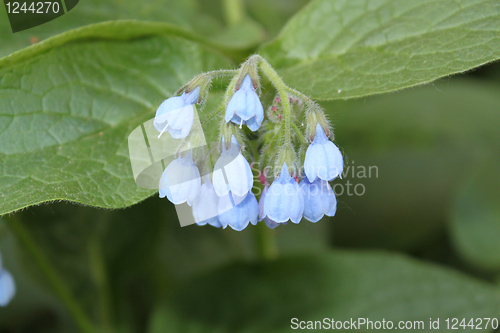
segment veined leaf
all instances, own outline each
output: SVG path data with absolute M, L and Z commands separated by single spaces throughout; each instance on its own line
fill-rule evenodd
M 176 328 L 182 320 L 188 328 L 195 322 L 201 327 L 215 328 L 222 332 L 293 332 L 293 317 L 300 321 L 321 321 L 325 318 L 337 321 L 348 321 L 363 318 L 373 321 L 392 321 L 395 328 L 400 321 L 423 322 L 420 331 L 431 332 L 428 321 L 440 319 L 440 328 L 446 327 L 446 318 L 476 318 L 483 317 L 496 318 L 500 313 L 500 294 L 493 285 L 480 282 L 449 269 L 445 269 L 397 255 L 377 253 L 337 251 L 332 253 L 285 258 L 262 264 L 235 264 L 199 277 L 178 289 L 171 305 L 181 319 L 176 321 L 170 320 L 163 325 L 173 323 Z M 358 327 L 362 331 L 372 331 L 366 326 Z M 474 332 L 469 326 L 463 331 Z M 490 326 L 485 332 L 494 331 Z
M 31 205 L 50 200 L 69 200 L 95 206 L 113 208 L 128 206 L 150 196 L 152 192 L 139 189 L 134 183 L 128 156 L 127 137 L 136 126 L 153 117 L 157 106 L 193 77 L 203 71 L 230 66 L 228 60 L 184 31 L 171 25 L 133 21 L 116 21 L 88 26 L 65 33 L 0 60 L 0 215 Z
M 500 2 L 493 0 L 424 0 L 420 1 L 406 0 L 315 0 L 295 16 L 285 27 L 277 38 L 262 49 L 261 53 L 275 66 L 288 84 L 308 94 L 314 98 L 324 100 L 356 97 L 392 91 L 428 82 L 447 75 L 462 72 L 500 58 Z

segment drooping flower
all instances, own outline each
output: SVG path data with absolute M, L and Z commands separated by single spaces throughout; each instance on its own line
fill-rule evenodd
M 246 124 L 250 130 L 255 131 L 260 127 L 264 118 L 264 113 L 262 104 L 254 88 L 249 74 L 247 74 L 242 81 L 240 89 L 235 92 L 227 106 L 225 116 L 226 123 L 230 121 L 234 123 L 239 124 L 241 129 L 242 124 Z
M 218 218 L 218 210 L 217 210 L 219 198 L 216 193 L 210 180 L 209 175 L 205 175 L 205 182 L 201 186 L 199 193 L 193 203 L 192 208 L 194 218 L 198 225 L 201 226 L 208 224 L 216 227 L 220 227 L 222 226 Z
M 270 185 L 266 185 L 264 188 L 259 201 L 259 221 L 265 220 L 264 221 L 269 228 L 273 229 L 280 225 L 280 223 L 278 223 L 272 220 L 268 217 L 263 214 L 265 198 Z M 281 224 L 288 224 L 285 222 Z
M 0 256 L 0 306 L 4 307 L 8 305 L 14 296 L 16 292 L 16 288 L 14 280 L 12 276 L 8 271 L 3 268 L 1 254 Z
M 307 149 L 304 164 L 304 170 L 307 177 L 310 181 L 314 182 L 317 177 L 326 181 L 330 181 L 338 176 L 342 179 L 343 163 L 343 159 L 342 154 L 336 145 L 327 138 L 322 127 L 318 122 L 316 129 L 316 133 L 313 141 Z
M 272 184 L 268 190 L 265 197 L 263 211 L 263 216 L 268 218 L 277 223 L 282 223 L 290 220 L 294 223 L 299 223 L 302 217 L 304 209 L 304 200 L 303 195 L 298 183 L 289 174 L 286 163 L 284 163 L 279 176 Z
M 220 198 L 219 199 L 218 206 L 219 220 L 224 229 L 229 225 L 233 229 L 239 231 L 245 229 L 249 223 L 256 225 L 257 223 L 259 211 L 258 203 L 254 195 L 250 190 L 244 197 L 236 196 L 231 191 L 226 195 Z
M 226 196 L 231 191 L 234 195 L 242 197 L 246 195 L 246 193 L 250 192 L 253 186 L 253 175 L 249 164 L 241 153 L 239 144 L 233 134 L 231 140 L 231 144 L 228 150 L 225 148 L 224 139 L 222 142 L 222 152 L 215 164 L 213 175 L 213 184 L 215 191 L 219 197 Z
M 189 134 L 194 120 L 194 108 L 192 105 L 198 101 L 200 91 L 200 87 L 197 87 L 189 93 L 184 92 L 183 95 L 171 97 L 164 101 L 157 110 L 153 124 L 160 133 L 159 137 L 167 130 L 174 139 L 183 139 Z
M 318 222 L 324 215 L 331 216 L 335 215 L 337 206 L 337 202 L 335 194 L 328 182 L 317 178 L 314 182 L 310 182 L 308 178 L 304 176 L 304 179 L 299 183 L 304 197 L 304 217 L 311 222 Z
M 160 198 L 166 197 L 174 204 L 181 204 L 185 202 L 191 206 L 200 191 L 201 184 L 200 173 L 195 163 L 193 161 L 192 152 L 191 150 L 183 157 L 180 156 L 171 162 L 164 171 L 160 179 L 159 186 L 159 194 Z

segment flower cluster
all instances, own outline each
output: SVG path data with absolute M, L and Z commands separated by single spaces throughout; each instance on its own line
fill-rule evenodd
M 8 305 L 14 296 L 16 291 L 15 283 L 13 277 L 8 271 L 3 268 L 1 254 L 0 257 L 0 306 L 4 307 Z
M 161 135 L 167 131 L 173 139 L 180 139 L 177 157 L 167 165 L 160 179 L 159 188 L 159 197 L 166 197 L 174 204 L 186 203 L 191 206 L 194 219 L 198 225 L 208 225 L 241 231 L 249 225 L 262 221 L 271 228 L 288 222 L 299 223 L 303 217 L 312 222 L 318 222 L 324 215 L 331 216 L 335 215 L 337 205 L 336 198 L 329 181 L 342 176 L 343 164 L 342 153 L 330 139 L 332 132 L 322 108 L 302 93 L 286 86 L 269 64 L 261 56 L 253 55 L 239 69 L 218 71 L 201 74 L 179 90 L 178 95 L 164 101 L 157 110 L 154 125 Z M 220 119 L 219 143 L 212 150 L 192 149 L 197 146 L 190 143 L 197 135 L 193 129 L 194 105 L 203 105 L 212 79 L 221 76 L 232 77 L 221 105 L 206 119 Z M 259 96 L 260 86 L 259 69 L 279 91 L 265 114 L 263 104 Z M 259 165 L 260 182 L 254 185 L 254 175 L 247 158 Z M 271 169 L 276 177 L 268 177 L 267 172 Z M 259 203 L 253 192 L 260 194 Z M 211 159 L 215 152 L 217 158 Z

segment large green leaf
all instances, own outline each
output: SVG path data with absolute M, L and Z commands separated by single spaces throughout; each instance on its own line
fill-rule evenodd
M 169 22 L 187 28 L 212 32 L 217 25 L 216 20 L 200 12 L 196 0 L 175 1 L 169 0 L 148 0 L 139 2 L 127 0 L 110 0 L 105 2 L 98 0 L 85 0 L 78 3 L 71 11 L 55 20 L 33 28 L 13 34 L 5 11 L 0 11 L 0 32 L 2 36 L 2 42 L 0 46 L 0 57 L 29 46 L 33 39 L 40 41 L 68 30 L 91 24 L 109 20 L 126 19 L 134 19 Z
M 464 181 L 459 192 L 456 196 L 452 206 L 452 211 L 450 219 L 453 239 L 458 250 L 471 264 L 487 269 L 500 270 L 500 178 L 498 174 L 500 162 L 496 156 L 488 159 L 484 158 L 477 162 L 477 166 Z
M 90 26 L 65 33 L 0 60 L 0 214 L 49 200 L 69 200 L 95 206 L 114 208 L 128 206 L 149 196 L 153 192 L 139 189 L 134 183 L 128 156 L 127 137 L 134 128 L 154 116 L 156 107 L 182 85 L 199 73 L 208 70 L 231 66 L 225 58 L 178 28 L 165 24 L 134 21 L 114 21 Z
M 447 75 L 464 71 L 500 58 L 500 3 L 495 0 L 394 0 L 315 0 L 292 19 L 274 41 L 264 47 L 261 52 L 279 71 L 287 83 L 317 99 L 334 99 L 355 97 L 397 90 L 428 82 Z
M 6 13 L 2 10 L 0 14 L 0 32 L 1 36 L 0 51 L 0 58 L 13 52 L 29 46 L 37 40 L 42 41 L 49 37 L 83 26 L 104 21 L 126 19 L 132 19 L 172 23 L 183 28 L 188 29 L 229 48 L 245 48 L 257 45 L 263 39 L 263 32 L 261 26 L 247 18 L 240 24 L 230 27 L 223 26 L 222 19 L 206 8 L 215 7 L 213 3 L 209 4 L 198 0 L 145 0 L 141 1 L 129 0 L 108 0 L 104 2 L 100 0 L 85 0 L 79 2 L 77 6 L 66 14 L 54 20 L 33 28 L 13 34 Z
M 433 332 L 429 327 L 429 319 L 440 320 L 440 328 L 445 329 L 445 318 L 462 318 L 497 317 L 500 313 L 500 293 L 495 287 L 475 280 L 449 269 L 445 269 L 397 255 L 382 253 L 350 252 L 337 251 L 329 254 L 303 256 L 287 258 L 261 264 L 235 264 L 199 277 L 180 288 L 173 299 L 171 308 L 177 313 L 177 320 L 172 320 L 172 314 L 168 315 L 163 325 L 173 324 L 177 328 L 181 322 L 186 327 L 208 327 L 207 331 L 236 332 L 291 332 L 291 319 L 322 321 L 324 317 L 340 321 L 361 318 L 367 318 L 373 321 L 382 320 L 393 321 L 396 326 L 399 321 L 423 321 L 424 325 L 422 332 Z M 470 332 L 475 331 L 468 326 L 464 331 Z M 371 331 L 364 326 L 361 330 Z M 485 332 L 492 331 L 490 326 Z M 169 331 L 167 326 L 163 331 Z

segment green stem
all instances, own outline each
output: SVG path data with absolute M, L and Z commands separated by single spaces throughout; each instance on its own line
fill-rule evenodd
M 280 95 L 281 101 L 283 108 L 285 128 L 285 144 L 291 144 L 291 135 L 290 130 L 292 121 L 291 120 L 291 110 L 287 91 L 289 89 L 282 80 L 277 73 L 266 60 L 259 55 L 254 55 L 257 59 L 261 69 L 271 82 L 274 86 Z
M 229 69 L 226 70 L 217 70 L 206 72 L 205 74 L 211 75 L 213 79 L 214 78 L 226 76 L 231 76 L 235 75 L 240 71 L 236 69 L 233 70 Z
M 312 110 L 317 108 L 317 104 L 307 96 L 304 94 L 294 89 L 287 86 L 286 88 L 288 91 L 289 92 L 294 95 L 301 99 L 301 100 L 307 104 L 308 108 Z
M 307 144 L 307 142 L 300 130 L 295 123 L 292 122 L 292 127 L 294 130 L 294 131 L 301 142 L 301 143 L 306 144 Z
M 19 219 L 11 215 L 11 216 L 5 218 L 11 230 L 17 237 L 20 242 L 32 256 L 39 266 L 45 275 L 49 283 L 52 287 L 54 291 L 65 305 L 82 332 L 89 333 L 97 332 L 87 316 L 74 298 L 69 289 L 60 277 L 55 269 L 44 255 L 32 238 L 28 231 L 19 220 Z
M 242 21 L 244 17 L 244 5 L 243 0 L 223 0 L 223 7 L 226 23 L 230 26 L 236 25 Z
M 258 252 L 259 256 L 262 261 L 272 260 L 277 258 L 278 254 L 276 241 L 274 231 L 268 227 L 263 221 L 258 223 L 255 229 L 256 235 L 256 240 Z
M 101 314 L 102 326 L 104 332 L 112 332 L 113 316 L 113 310 L 111 294 L 108 281 L 108 276 L 101 246 L 98 239 L 94 238 L 89 243 L 89 255 L 90 269 L 95 283 L 98 289 L 99 293 Z

